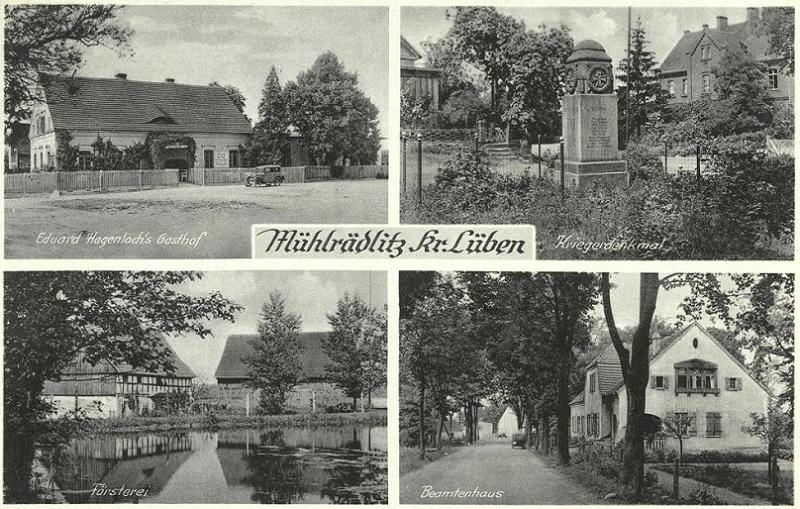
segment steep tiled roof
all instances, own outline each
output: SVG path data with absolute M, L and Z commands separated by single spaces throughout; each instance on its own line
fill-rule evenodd
M 260 338 L 256 333 L 251 335 L 232 335 L 228 337 L 224 351 L 215 375 L 218 381 L 226 379 L 247 379 L 249 368 L 243 359 L 253 354 L 253 350 L 249 341 Z M 325 365 L 331 362 L 329 358 L 322 349 L 322 340 L 329 334 L 326 332 L 305 332 L 299 334 L 302 351 L 303 376 L 301 378 L 305 380 L 321 379 L 325 378 Z
M 74 360 L 62 373 L 62 375 L 110 374 L 140 374 L 167 375 L 166 370 L 151 371 L 136 367 L 128 363 L 113 363 L 107 360 L 101 361 L 95 365 L 91 365 L 85 358 L 83 353 L 79 353 Z M 178 377 L 187 377 L 192 378 L 196 376 L 192 369 L 186 365 L 170 346 L 164 341 L 164 345 L 168 354 L 171 355 L 175 370 L 170 375 Z
M 115 78 L 114 79 L 42 75 L 40 81 L 55 129 L 80 130 L 99 130 L 147 132 L 185 132 L 246 134 L 251 132 L 250 123 L 234 104 L 222 87 L 188 85 L 164 82 L 147 82 Z
M 586 392 L 582 391 L 580 393 L 573 398 L 572 399 L 569 404 L 571 405 L 574 404 L 583 404 L 584 402 L 585 393 Z
M 738 49 L 744 47 L 757 60 L 771 59 L 768 42 L 765 37 L 757 37 L 753 35 L 752 22 L 744 22 L 729 25 L 723 32 L 715 28 L 709 28 L 684 34 L 660 66 L 660 71 L 664 73 L 686 69 L 687 61 L 687 54 L 694 50 L 702 37 L 705 33 L 720 48 Z

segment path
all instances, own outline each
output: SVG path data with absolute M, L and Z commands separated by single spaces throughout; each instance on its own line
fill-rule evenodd
M 458 448 L 451 454 L 405 475 L 400 478 L 400 502 L 416 504 L 477 504 L 481 505 L 498 504 L 597 504 L 603 502 L 596 495 L 547 464 L 544 460 L 527 450 L 511 448 L 510 440 L 492 440 Z M 470 496 L 430 496 L 434 492 L 452 492 L 456 490 L 468 492 Z M 501 498 L 475 495 L 494 493 L 502 491 Z

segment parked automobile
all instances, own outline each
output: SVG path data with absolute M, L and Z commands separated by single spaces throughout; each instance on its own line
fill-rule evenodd
M 245 187 L 262 186 L 267 186 L 280 185 L 284 182 L 285 178 L 281 171 L 281 165 L 266 165 L 258 167 L 258 171 L 255 173 L 246 177 L 245 182 Z
M 512 436 L 512 449 L 518 447 L 525 449 L 526 437 L 524 433 L 514 433 Z

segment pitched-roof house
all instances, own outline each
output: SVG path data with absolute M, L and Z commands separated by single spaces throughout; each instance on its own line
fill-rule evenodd
M 433 69 L 417 64 L 422 56 L 405 38 L 401 36 L 401 81 L 404 90 L 416 98 L 421 97 L 431 97 L 431 110 L 439 110 L 439 83 L 441 76 L 441 71 L 437 69 Z
M 668 338 L 655 340 L 651 344 L 649 372 L 650 384 L 646 391 L 646 412 L 662 420 L 675 414 L 686 414 L 694 419 L 689 435 L 683 441 L 685 450 L 718 450 L 756 448 L 761 447 L 759 440 L 742 431 L 742 426 L 750 424 L 750 413 L 766 413 L 770 395 L 766 387 L 762 384 L 708 332 L 696 322 Z M 583 437 L 590 440 L 608 440 L 615 443 L 624 439 L 627 411 L 627 399 L 619 360 L 612 344 L 587 365 L 584 390 L 570 401 L 571 419 L 570 433 L 572 437 Z M 665 447 L 677 447 L 677 441 L 666 440 Z
M 83 410 L 96 416 L 107 417 L 121 416 L 130 413 L 140 413 L 145 409 L 152 410 L 154 404 L 150 398 L 153 394 L 164 393 L 185 392 L 189 391 L 195 374 L 180 358 L 165 341 L 166 351 L 171 356 L 174 370 L 168 372 L 163 369 L 155 371 L 133 366 L 127 363 L 115 363 L 107 360 L 103 360 L 95 364 L 88 362 L 83 353 L 79 353 L 74 360 L 62 373 L 59 381 L 46 381 L 43 392 L 46 399 L 55 405 L 57 415 L 76 410 Z
M 39 98 L 32 111 L 30 135 L 32 171 L 59 167 L 57 131 L 67 132 L 71 137 L 70 145 L 79 149 L 79 167 L 89 169 L 92 145 L 99 137 L 108 140 L 121 149 L 146 140 L 149 133 L 172 133 L 193 138 L 196 152 L 191 154 L 187 146 L 165 145 L 164 168 L 216 167 L 237 167 L 241 165 L 241 149 L 251 132 L 250 122 L 238 109 L 222 87 L 178 84 L 172 78 L 160 83 L 130 80 L 122 72 L 114 78 L 96 78 L 41 75 L 37 91 Z
M 299 337 L 301 352 L 302 374 L 299 382 L 289 396 L 287 404 L 291 407 L 322 411 L 327 407 L 351 401 L 342 390 L 332 384 L 326 374 L 325 366 L 332 363 L 322 347 L 323 339 L 327 337 L 328 332 L 300 332 Z M 242 335 L 232 335 L 227 338 L 226 344 L 215 375 L 220 388 L 224 392 L 223 399 L 234 408 L 254 408 L 258 400 L 256 392 L 249 389 L 247 383 L 252 378 L 249 374 L 249 367 L 245 361 L 254 352 L 251 342 L 259 339 L 259 334 L 246 334 Z
M 755 60 L 765 65 L 767 69 L 767 88 L 774 99 L 788 101 L 793 104 L 794 98 L 794 82 L 793 75 L 787 75 L 779 68 L 777 55 L 771 54 L 767 38 L 757 34 L 756 29 L 760 17 L 759 8 L 748 8 L 746 21 L 729 25 L 727 17 L 718 16 L 714 27 L 704 24 L 701 30 L 695 31 L 686 30 L 658 69 L 657 74 L 661 88 L 670 93 L 669 104 L 677 104 L 691 102 L 706 97 L 714 97 L 714 71 L 720 64 L 724 50 L 745 51 L 751 54 Z

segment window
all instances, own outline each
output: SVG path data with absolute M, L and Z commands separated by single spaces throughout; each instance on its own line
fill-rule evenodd
M 701 47 L 701 58 L 702 60 L 706 60 L 710 59 L 710 45 L 706 45 Z
M 682 78 L 682 96 L 684 96 L 684 97 L 688 95 L 688 81 L 685 77 L 683 80 Z
M 725 386 L 726 390 L 733 391 L 738 391 L 742 390 L 742 379 L 737 377 L 725 377 Z
M 229 168 L 238 168 L 241 166 L 240 161 L 240 154 L 238 149 L 229 150 Z
M 92 153 L 88 151 L 82 151 L 78 153 L 77 164 L 79 170 L 90 170 L 92 166 Z
M 206 149 L 208 150 L 204 150 L 204 167 L 207 168 L 214 168 L 214 150 L 210 150 Z
M 709 74 L 704 74 L 702 77 L 702 89 L 703 93 L 710 93 L 711 91 L 711 79 Z
M 773 90 L 778 90 L 778 70 L 775 68 L 770 68 L 767 72 L 767 76 L 768 80 L 769 88 Z
M 594 394 L 595 390 L 595 385 L 596 375 L 597 374 L 593 373 L 589 375 L 589 392 Z
M 37 124 L 36 122 L 37 128 L 37 134 L 41 134 L 40 135 L 45 133 L 45 117 L 44 115 L 37 117 Z
M 674 82 L 673 80 L 669 80 L 668 83 L 668 94 L 669 92 L 670 96 L 674 96 L 675 92 L 674 86 Z
M 670 384 L 670 377 L 668 376 L 655 375 L 651 377 L 651 388 L 657 389 L 661 390 L 668 389 Z
M 717 382 L 717 367 L 715 364 L 697 359 L 678 363 L 675 366 L 676 386 L 675 393 L 685 393 L 718 394 L 719 390 Z
M 722 437 L 722 431 L 721 414 L 714 412 L 706 413 L 706 437 Z

